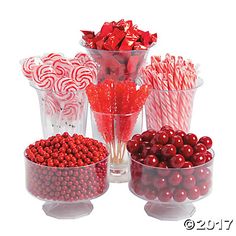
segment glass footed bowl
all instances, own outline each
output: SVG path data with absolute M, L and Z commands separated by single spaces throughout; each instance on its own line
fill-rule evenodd
M 130 171 L 131 177 L 129 183 L 129 189 L 134 195 L 147 201 L 147 202 L 144 208 L 147 214 L 152 217 L 162 220 L 179 220 L 191 217 L 196 211 L 193 202 L 208 196 L 212 188 L 212 176 L 214 155 L 214 150 L 210 150 L 213 156 L 212 160 L 202 165 L 191 167 L 193 168 L 167 168 L 151 167 L 136 161 L 130 157 Z
M 42 207 L 46 215 L 60 219 L 65 219 L 78 218 L 84 216 L 89 215 L 93 209 L 93 206 L 90 200 L 98 197 L 104 194 L 108 190 L 109 185 L 107 173 L 108 157 L 97 163 L 81 167 L 67 167 L 63 168 L 40 165 L 31 161 L 25 156 L 26 186 L 27 190 L 34 196 L 39 199 L 45 201 L 44 205 Z

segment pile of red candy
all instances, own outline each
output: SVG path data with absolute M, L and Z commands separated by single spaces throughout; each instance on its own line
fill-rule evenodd
M 139 69 L 142 65 L 146 57 L 147 53 L 147 49 L 155 43 L 157 39 L 157 34 L 151 34 L 147 31 L 143 31 L 139 29 L 136 25 L 133 25 L 132 21 L 127 21 L 121 20 L 117 22 L 105 22 L 102 27 L 100 31 L 96 34 L 92 31 L 82 31 L 83 35 L 84 33 L 83 40 L 84 46 L 86 47 L 88 52 L 92 57 L 100 66 L 98 76 L 98 82 L 102 81 L 106 79 L 123 80 L 132 80 L 134 81 L 137 77 Z
M 137 134 L 127 143 L 127 148 L 131 155 L 131 179 L 130 186 L 132 190 L 135 193 L 149 200 L 159 199 L 160 201 L 169 202 L 173 197 L 174 201 L 181 202 L 187 199 L 194 200 L 203 195 L 207 194 L 211 186 L 211 171 L 212 163 L 211 161 L 213 157 L 211 150 L 209 150 L 212 146 L 212 139 L 206 136 L 202 137 L 198 140 L 197 136 L 191 133 L 187 134 L 180 130 L 175 131 L 169 126 L 164 126 L 160 131 L 148 130 L 142 133 L 141 135 Z
M 71 137 L 67 132 L 62 135 L 58 134 L 47 139 L 38 141 L 28 147 L 25 152 L 25 155 L 28 160 L 26 162 L 26 180 L 28 190 L 34 195 L 42 199 L 58 201 L 75 201 L 93 198 L 98 196 L 105 192 L 108 188 L 107 175 L 108 152 L 105 146 L 96 140 L 88 138 L 75 134 Z
M 152 34 L 147 31 L 143 31 L 138 29 L 137 25 L 133 25 L 133 22 L 130 20 L 124 21 L 123 19 L 117 22 L 114 21 L 110 22 L 105 22 L 101 28 L 101 30 L 96 34 L 92 31 L 88 31 L 82 30 L 83 35 L 84 33 L 83 39 L 86 43 L 86 47 L 97 49 L 108 50 L 113 51 L 117 50 L 121 51 L 130 50 L 145 50 L 152 44 L 157 41 L 157 34 Z

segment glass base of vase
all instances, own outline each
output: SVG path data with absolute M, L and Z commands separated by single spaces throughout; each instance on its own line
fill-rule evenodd
M 111 165 L 110 167 L 109 182 L 114 183 L 124 183 L 129 181 L 129 173 L 127 165 L 123 166 L 123 165 L 121 166 L 117 165 L 115 166 Z
M 144 208 L 147 214 L 148 215 L 155 218 L 160 220 L 173 221 L 185 219 L 190 217 L 194 214 L 196 210 L 193 204 L 192 203 L 184 204 L 164 204 L 151 202 L 147 202 Z
M 42 208 L 46 215 L 59 219 L 73 219 L 81 217 L 88 215 L 92 212 L 93 208 L 93 206 L 91 202 L 89 201 L 86 201 L 82 202 L 70 203 L 50 202 L 45 202 L 45 203 Z

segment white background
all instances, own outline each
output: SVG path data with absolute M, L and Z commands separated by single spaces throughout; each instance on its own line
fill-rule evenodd
M 236 17 L 234 1 L 225 0 L 203 1 L 164 1 L 150 0 L 144 1 L 118 0 L 108 1 L 98 0 L 74 1 L 24 0 L 18 1 L 4 0 L 0 1 L 0 63 L 1 73 L 0 100 L 1 106 L 0 125 L 1 168 L 0 173 L 0 235 L 57 235 L 145 235 L 176 234 L 205 233 L 194 230 L 190 232 L 184 228 L 183 221 L 173 222 L 164 222 L 148 217 L 143 210 L 144 201 L 137 198 L 128 191 L 127 184 L 112 184 L 108 192 L 103 196 L 93 201 L 94 210 L 90 216 L 75 220 L 57 220 L 46 216 L 41 209 L 42 202 L 32 197 L 25 189 L 23 151 L 28 144 L 42 137 L 39 109 L 37 96 L 21 73 L 19 63 L 20 59 L 49 52 L 61 52 L 70 57 L 81 50 L 78 43 L 81 36 L 80 29 L 91 29 L 98 30 L 104 21 L 118 20 L 122 18 L 131 19 L 142 29 L 146 29 L 159 34 L 158 43 L 151 53 L 163 55 L 168 52 L 190 58 L 196 63 L 200 64 L 201 76 L 205 83 L 196 93 L 191 131 L 199 135 L 210 135 L 214 141 L 214 148 L 216 153 L 214 171 L 214 188 L 212 194 L 207 198 L 196 203 L 197 211 L 192 218 L 196 220 L 235 220 L 228 235 L 236 232 L 235 184 L 236 177 L 235 172 L 236 159 L 235 150 L 235 110 L 236 94 L 235 90 L 236 70 L 236 40 L 235 29 Z M 223 231 L 214 230 L 214 233 L 227 234 Z

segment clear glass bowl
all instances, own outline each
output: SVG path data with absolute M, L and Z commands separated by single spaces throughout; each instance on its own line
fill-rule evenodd
M 213 150 L 210 150 L 213 155 L 213 159 L 205 164 L 189 168 L 163 168 L 147 166 L 131 158 L 130 159 L 130 171 L 131 177 L 129 183 L 129 188 L 132 193 L 138 197 L 148 201 L 144 208 L 147 214 L 152 217 L 162 220 L 178 220 L 190 217 L 195 213 L 195 208 L 193 202 L 201 199 L 207 196 L 211 192 L 212 186 L 212 177 L 214 154 Z
M 81 167 L 67 167 L 63 168 L 40 165 L 31 161 L 25 156 L 26 189 L 34 196 L 39 199 L 45 201 L 45 203 L 42 207 L 46 215 L 61 219 L 72 218 L 76 218 L 90 214 L 93 209 L 93 206 L 90 200 L 98 197 L 104 194 L 107 190 L 109 186 L 107 175 L 107 171 L 108 157 L 105 159 L 97 163 Z
M 191 119 L 193 106 L 194 97 L 197 89 L 204 83 L 201 79 L 198 79 L 196 86 L 192 89 L 174 90 L 163 90 L 153 89 L 150 94 L 145 104 L 146 118 L 146 123 L 148 129 L 160 130 L 164 125 L 169 125 L 175 129 L 175 130 L 179 129 L 188 132 L 190 128 Z
M 81 41 L 80 45 L 85 48 L 87 52 L 94 60 L 100 67 L 98 75 L 98 82 L 102 82 L 104 80 L 108 78 L 121 81 L 124 80 L 130 80 L 135 81 L 137 78 L 139 70 L 145 62 L 150 48 L 146 50 L 140 50 L 118 51 L 113 51 L 94 49 L 89 48 L 85 46 L 83 41 Z M 151 47 L 155 45 L 154 43 Z
M 98 112 L 91 110 L 92 128 L 93 138 L 105 143 L 108 149 L 110 154 L 109 159 L 110 164 L 109 181 L 115 183 L 128 182 L 129 174 L 129 161 L 128 153 L 126 148 L 126 144 L 129 139 L 136 133 L 140 133 L 142 129 L 143 119 L 143 115 L 142 111 L 129 114 L 116 114 L 104 113 Z
M 41 120 L 43 132 L 45 138 L 55 135 L 59 133 L 61 134 L 67 131 L 71 136 L 75 133 L 79 133 L 85 136 L 86 132 L 87 119 L 88 105 L 88 101 L 87 96 L 85 90 L 80 90 L 75 93 L 71 92 L 64 93 L 58 94 L 50 90 L 44 90 L 39 88 L 35 86 L 31 82 L 31 85 L 36 91 L 38 95 L 41 116 Z

